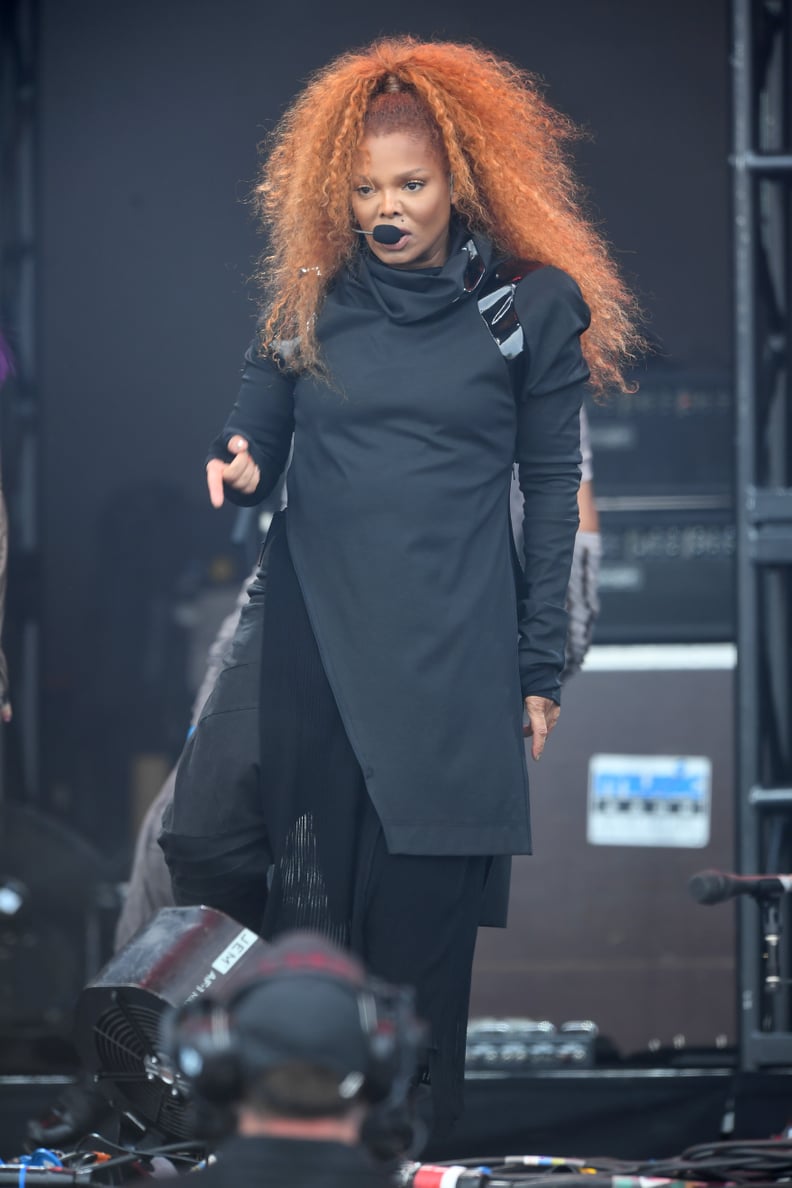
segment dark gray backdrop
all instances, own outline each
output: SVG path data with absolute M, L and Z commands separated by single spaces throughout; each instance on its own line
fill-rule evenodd
M 44 692 L 42 798 L 112 852 L 127 843 L 135 757 L 172 755 L 186 726 L 185 615 L 213 557 L 222 555 L 232 516 L 211 511 L 202 491 L 204 450 L 232 398 L 254 311 L 246 281 L 258 244 L 245 199 L 256 171 L 256 144 L 309 72 L 343 49 L 395 31 L 478 40 L 544 76 L 550 100 L 592 132 L 576 153 L 595 210 L 650 313 L 650 329 L 675 364 L 723 369 L 729 362 L 728 62 L 726 5 L 720 0 L 506 0 L 496 5 L 465 0 L 403 0 L 391 19 L 370 3 L 277 5 L 248 0 L 45 0 L 41 4 L 39 368 L 43 414 Z

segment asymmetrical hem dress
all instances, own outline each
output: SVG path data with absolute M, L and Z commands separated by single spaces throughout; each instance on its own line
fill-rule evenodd
M 459 1109 L 471 964 L 484 887 L 493 856 L 531 852 L 522 698 L 533 693 L 559 700 L 566 625 L 565 598 L 576 528 L 580 454 L 579 410 L 588 373 L 578 342 L 589 315 L 575 281 L 552 266 L 533 268 L 510 295 L 523 341 L 518 385 L 478 302 L 499 263 L 486 239 L 457 226 L 448 261 L 437 271 L 391 269 L 366 250 L 332 284 L 317 319 L 317 336 L 331 382 L 289 370 L 287 360 L 249 349 L 238 399 L 212 451 L 223 458 L 231 436 L 243 435 L 262 476 L 257 492 L 246 498 L 227 488 L 235 503 L 257 503 L 273 489 L 290 456 L 287 507 L 270 532 L 261 667 L 261 830 L 271 865 L 262 932 L 267 937 L 291 927 L 313 927 L 358 950 L 375 975 L 416 985 L 419 1009 L 431 1024 L 429 1066 L 440 1117 L 451 1118 Z M 524 580 L 516 584 L 509 514 L 510 478 L 516 461 L 524 500 Z M 162 844 L 172 870 L 179 865 L 179 821 L 189 819 L 189 781 L 177 779 L 169 852 L 167 832 Z M 208 848 L 219 855 L 224 843 L 213 837 Z

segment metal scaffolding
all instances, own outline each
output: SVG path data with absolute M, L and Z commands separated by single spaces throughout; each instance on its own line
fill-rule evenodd
M 792 867 L 792 599 L 792 407 L 790 403 L 790 359 L 792 164 L 791 142 L 792 18 L 787 0 L 733 0 L 733 164 L 735 307 L 738 650 L 737 691 L 738 852 L 743 873 L 779 872 Z M 788 946 L 778 941 L 780 928 L 787 925 L 788 905 L 754 903 L 747 896 L 740 901 L 740 1065 L 745 1069 L 792 1064 L 792 1019 Z

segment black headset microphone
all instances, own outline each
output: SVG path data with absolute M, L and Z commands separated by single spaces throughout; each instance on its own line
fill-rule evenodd
M 404 232 L 395 226 L 387 224 L 378 224 L 372 231 L 368 231 L 358 228 L 354 228 L 355 232 L 362 235 L 370 235 L 377 242 L 384 245 L 395 245 L 402 237 Z
M 749 895 L 760 899 L 777 897 L 792 890 L 792 875 L 771 875 L 741 876 L 714 870 L 706 870 L 693 875 L 689 880 L 688 889 L 693 899 L 704 905 L 714 905 L 740 895 Z

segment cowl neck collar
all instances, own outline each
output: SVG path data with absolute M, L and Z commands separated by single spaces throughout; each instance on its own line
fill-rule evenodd
M 425 269 L 403 269 L 391 267 L 378 260 L 366 245 L 354 265 L 343 277 L 342 288 L 348 288 L 355 303 L 363 299 L 366 305 L 373 299 L 390 321 L 401 324 L 422 321 L 435 315 L 450 305 L 476 291 L 490 268 L 493 254 L 492 246 L 486 237 L 477 233 L 475 237 L 461 224 L 452 225 L 448 260 L 441 268 Z

